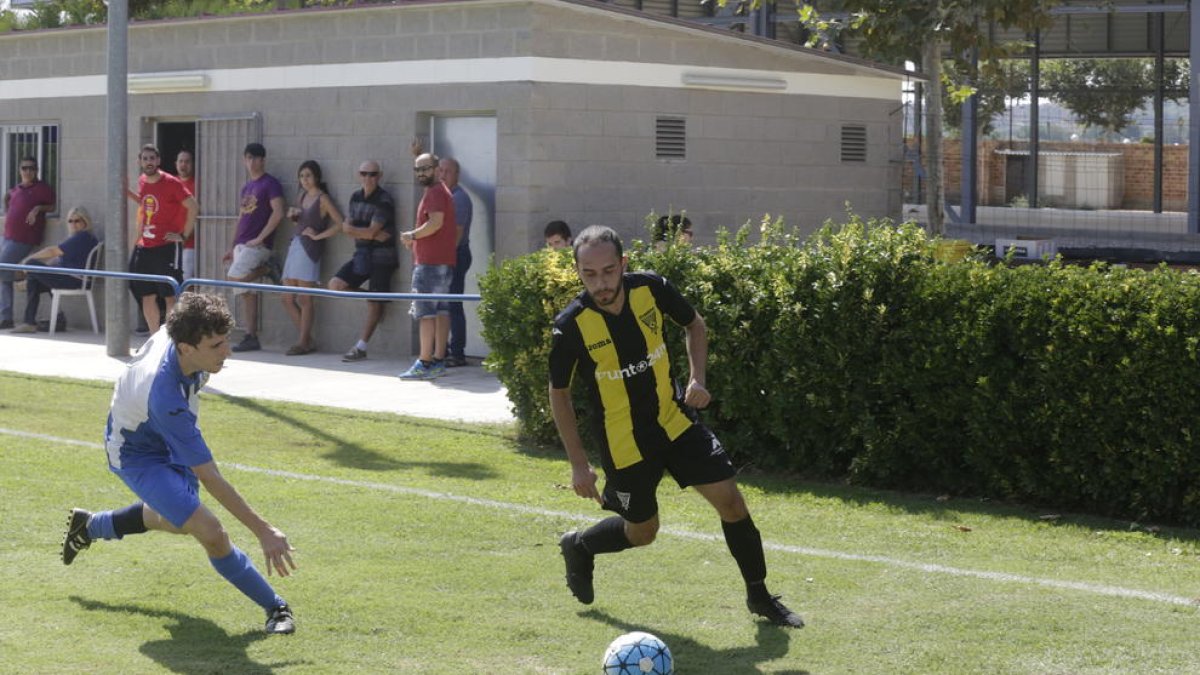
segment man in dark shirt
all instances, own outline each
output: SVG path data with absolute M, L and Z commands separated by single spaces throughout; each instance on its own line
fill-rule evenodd
M 358 170 L 361 189 L 354 192 L 350 200 L 347 218 L 342 225 L 342 231 L 355 240 L 355 251 L 351 260 L 344 264 L 330 281 L 329 288 L 333 290 L 356 290 L 368 281 L 371 292 L 390 292 L 393 276 L 399 264 L 396 248 L 395 204 L 390 194 L 380 186 L 382 175 L 379 163 L 369 159 L 360 165 Z M 360 339 L 342 358 L 343 362 L 357 362 L 367 358 L 367 345 L 383 316 L 386 301 L 368 301 L 368 314 Z

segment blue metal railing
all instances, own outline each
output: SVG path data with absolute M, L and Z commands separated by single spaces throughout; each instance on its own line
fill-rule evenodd
M 8 270 L 67 275 L 75 277 L 83 276 L 157 282 L 169 285 L 177 295 L 194 286 L 233 288 L 276 293 L 291 293 L 344 299 L 377 300 L 474 302 L 482 300 L 479 294 L 382 293 L 357 291 L 335 291 L 330 289 L 230 281 L 198 278 L 188 279 L 181 283 L 168 276 L 98 270 L 90 270 L 9 263 L 0 263 L 0 269 Z

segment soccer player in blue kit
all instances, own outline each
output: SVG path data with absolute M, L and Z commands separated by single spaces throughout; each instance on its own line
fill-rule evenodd
M 736 472 L 726 452 L 711 431 L 697 421 L 693 408 L 704 408 L 712 398 L 705 387 L 707 336 L 704 319 L 665 278 L 649 272 L 629 273 L 620 238 L 610 227 L 590 226 L 573 241 L 576 270 L 585 289 L 554 320 L 551 352 L 549 395 L 553 417 L 572 468 L 572 486 L 577 495 L 597 501 L 605 509 L 617 513 L 583 530 L 568 532 L 560 540 L 568 587 L 578 600 L 587 605 L 594 601 L 593 574 L 595 556 L 652 544 L 659 529 L 657 486 L 667 471 L 681 487 L 692 486 L 718 511 L 726 543 L 745 581 L 748 610 L 782 627 L 802 628 L 804 620 L 767 591 L 765 580 L 767 573 L 762 540 L 735 480 Z M 597 417 L 596 435 L 606 480 L 601 493 L 578 431 L 570 385 L 576 374 L 585 380 Z M 663 331 L 666 318 L 684 327 L 690 374 L 686 391 L 675 384 Z
M 198 498 L 199 484 L 260 540 L 268 570 L 286 578 L 295 567 L 286 535 L 260 516 L 221 474 L 197 425 L 198 393 L 210 375 L 220 371 L 231 352 L 228 337 L 234 321 L 223 299 L 211 294 L 187 293 L 178 300 L 164 325 L 143 345 L 115 386 L 106 431 L 106 451 L 110 469 L 142 500 L 121 509 L 93 513 L 73 508 L 62 548 L 62 562 L 67 566 L 96 539 L 110 540 L 154 530 L 193 536 L 203 548 L 217 572 L 266 611 L 266 632 L 272 635 L 294 633 L 292 610 L 254 566 L 248 556 L 233 544 L 218 519 Z

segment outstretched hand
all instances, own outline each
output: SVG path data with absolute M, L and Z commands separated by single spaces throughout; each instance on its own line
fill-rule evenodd
M 294 550 L 288 542 L 286 535 L 276 528 L 270 526 L 268 531 L 259 535 L 265 558 L 268 576 L 272 575 L 272 570 L 281 577 L 287 577 L 296 566 L 290 555 Z

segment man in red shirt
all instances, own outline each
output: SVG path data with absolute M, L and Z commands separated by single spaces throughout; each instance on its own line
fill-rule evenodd
M 139 156 L 140 174 L 137 194 L 127 191 L 128 196 L 138 203 L 134 247 L 129 266 L 129 272 L 169 276 L 182 282 L 182 244 L 193 232 L 199 206 L 180 179 L 159 170 L 161 159 L 157 147 L 152 144 L 142 146 Z M 165 298 L 167 313 L 175 304 L 174 290 L 168 284 L 144 281 L 130 281 L 130 290 L 141 306 L 151 332 L 157 331 L 162 319 L 157 303 L 158 297 Z
M 56 198 L 55 191 L 38 177 L 38 164 L 36 158 L 27 155 L 19 160 L 20 182 L 4 195 L 5 219 L 3 237 L 0 237 L 0 263 L 20 263 L 34 248 L 42 243 L 47 213 L 54 209 Z M 0 329 L 13 329 L 13 271 L 0 271 Z
M 448 294 L 456 261 L 456 247 L 459 234 L 451 192 L 435 175 L 439 159 L 432 154 L 424 153 L 415 158 L 414 169 L 417 181 L 426 188 L 417 210 L 415 229 L 401 234 L 401 242 L 414 253 L 414 265 L 412 279 L 412 291 L 417 293 Z M 411 306 L 410 314 L 419 321 L 420 356 L 408 370 L 398 376 L 403 380 L 423 380 L 434 379 L 445 374 L 445 361 L 450 325 L 450 303 L 446 301 L 414 301 Z
M 194 155 L 190 150 L 184 149 L 178 152 L 175 163 L 177 175 L 189 193 L 198 201 L 194 171 Z M 195 263 L 195 230 L 184 242 L 182 256 L 182 271 L 184 279 L 194 278 L 196 274 Z

